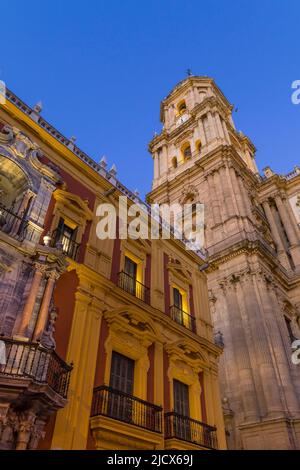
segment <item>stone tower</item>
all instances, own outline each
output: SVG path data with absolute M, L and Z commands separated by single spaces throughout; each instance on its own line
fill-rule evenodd
M 200 202 L 205 204 L 205 242 L 210 258 L 208 274 L 211 307 L 215 330 L 222 333 L 225 345 L 221 363 L 221 389 L 229 447 L 237 449 L 300 449 L 300 366 L 293 365 L 291 343 L 299 336 L 300 274 L 300 170 L 296 169 L 287 176 L 278 176 L 269 167 L 264 170 L 264 176 L 259 175 L 255 161 L 255 147 L 248 137 L 236 131 L 232 116 L 233 108 L 211 78 L 190 76 L 178 84 L 161 103 L 162 132 L 151 141 L 149 147 L 154 163 L 154 175 L 152 191 L 148 196 L 149 203 Z

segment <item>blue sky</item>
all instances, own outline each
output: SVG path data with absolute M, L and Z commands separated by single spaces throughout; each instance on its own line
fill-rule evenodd
M 160 131 L 159 112 L 160 100 L 167 95 L 174 85 L 185 77 L 187 67 L 196 75 L 205 75 L 213 77 L 227 97 L 238 109 L 234 116 L 237 127 L 252 139 L 257 148 L 257 159 L 259 168 L 269 165 L 278 172 L 285 173 L 300 163 L 300 105 L 296 106 L 291 103 L 291 83 L 300 77 L 299 36 L 300 0 L 138 0 L 34 1 L 12 1 L 1 4 L 1 33 L 0 78 L 22 99 L 31 106 L 41 99 L 44 105 L 43 116 L 67 136 L 77 135 L 77 144 L 97 161 L 105 153 L 109 163 L 117 165 L 119 179 L 132 190 L 139 189 L 142 195 L 151 189 L 152 159 L 147 150 L 148 143 L 154 133 Z

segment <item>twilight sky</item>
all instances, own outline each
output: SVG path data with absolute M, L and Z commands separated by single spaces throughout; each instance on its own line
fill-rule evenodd
M 139 189 L 142 196 L 151 189 L 152 159 L 147 150 L 148 143 L 155 131 L 160 132 L 159 111 L 160 100 L 166 96 L 175 84 L 186 76 L 186 69 L 190 68 L 195 75 L 212 76 L 227 97 L 238 109 L 234 116 L 237 127 L 252 139 L 257 148 L 257 160 L 260 171 L 267 164 L 280 173 L 287 173 L 300 163 L 300 107 L 291 103 L 291 83 L 300 78 L 300 4 L 299 0 L 89 0 L 83 2 L 67 0 L 22 1 L 11 0 L 1 4 L 1 32 L 0 79 L 25 102 L 32 106 L 41 99 L 43 103 L 43 117 L 68 137 L 77 136 L 77 145 L 97 161 L 105 154 L 109 164 L 115 163 L 118 170 L 118 178 L 132 190 Z

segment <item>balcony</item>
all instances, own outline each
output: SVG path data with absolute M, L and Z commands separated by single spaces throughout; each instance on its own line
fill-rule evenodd
M 23 241 L 26 236 L 28 222 L 24 216 L 21 216 L 15 213 L 10 209 L 9 209 L 0 203 L 0 231 L 1 231 L 18 240 Z
M 80 247 L 80 243 L 78 243 L 72 240 L 65 235 L 64 231 L 61 231 L 57 229 L 52 232 L 51 239 L 51 246 L 54 247 L 61 249 L 64 254 L 68 257 L 76 261 L 78 258 Z
M 201 447 L 212 449 L 217 449 L 218 447 L 216 432 L 216 428 L 190 418 L 178 414 L 174 412 L 165 413 L 165 440 L 179 440 L 194 444 Z
M 0 338 L 0 381 L 8 384 L 11 378 L 14 382 L 15 386 L 18 386 L 18 381 L 24 385 L 27 382 L 36 384 L 47 385 L 62 398 L 66 400 L 72 366 L 68 365 L 52 350 L 46 349 L 37 343 L 17 341 L 12 339 L 4 338 Z
M 171 318 L 179 324 L 190 330 L 194 332 L 196 332 L 196 327 L 195 318 L 175 305 L 174 305 L 170 307 L 170 314 Z
M 146 303 L 150 305 L 150 289 L 123 271 L 119 273 L 118 274 L 118 285 L 120 288 Z
M 133 396 L 106 386 L 101 386 L 94 389 L 91 417 L 100 416 L 104 416 L 130 424 L 153 432 L 160 433 L 162 432 L 162 408 Z

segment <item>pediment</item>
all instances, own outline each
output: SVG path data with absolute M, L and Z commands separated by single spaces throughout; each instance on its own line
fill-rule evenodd
M 93 216 L 93 212 L 89 209 L 87 200 L 84 200 L 77 195 L 61 189 L 57 189 L 53 194 L 54 198 L 58 203 L 62 204 L 71 210 L 75 212 L 86 220 L 92 220 Z

